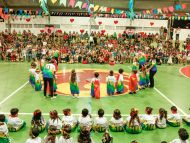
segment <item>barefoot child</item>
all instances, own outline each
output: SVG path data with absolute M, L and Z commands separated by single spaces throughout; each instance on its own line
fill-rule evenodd
M 79 81 L 77 76 L 75 70 L 73 70 L 71 71 L 70 84 L 70 90 L 73 97 L 75 97 L 75 93 L 77 96 L 78 99 L 79 97 L 79 88 L 78 83 Z

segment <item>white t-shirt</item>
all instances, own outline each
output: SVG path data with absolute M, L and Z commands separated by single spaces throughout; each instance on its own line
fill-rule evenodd
M 188 140 L 184 141 L 183 141 L 179 139 L 176 139 L 171 142 L 169 143 L 190 143 Z
M 116 80 L 115 76 L 108 76 L 106 79 L 107 83 L 108 81 L 111 82 L 115 83 L 116 81 Z
M 122 74 L 120 74 L 119 77 L 118 81 L 119 81 L 123 82 L 124 80 L 124 78 Z
M 85 117 L 80 116 L 82 117 L 79 117 L 78 121 L 80 122 L 78 123 L 84 126 L 91 126 L 92 124 L 92 117 L 91 119 L 89 115 Z
M 39 81 L 40 79 L 40 73 L 35 73 L 35 81 Z
M 144 120 L 148 123 L 146 124 L 155 124 L 155 119 L 153 115 L 148 115 L 146 114 L 142 116 L 142 120 Z
M 33 139 L 31 138 L 27 139 L 26 143 L 42 143 L 42 139 L 39 137 L 37 137 Z
M 59 119 L 54 119 L 56 120 L 50 119 L 48 120 L 49 126 L 51 125 L 56 126 L 58 130 L 61 129 L 62 125 L 62 121 Z
M 168 116 L 168 120 L 176 120 L 181 121 L 181 118 L 179 114 L 178 113 L 176 114 L 172 114 Z
M 105 127 L 108 125 L 108 121 L 106 117 L 96 117 L 94 121 L 94 124 L 97 125 L 97 124 Z
M 54 65 L 50 63 L 51 64 L 46 64 L 46 68 L 52 71 L 53 72 L 57 71 L 56 70 Z
M 35 71 L 37 70 L 33 68 L 32 68 L 30 70 L 29 68 L 29 73 L 33 75 L 37 74 L 36 73 Z
M 22 126 L 24 122 L 24 121 L 17 117 L 13 117 L 9 116 L 8 119 L 8 123 L 7 124 L 12 126 L 13 128 L 17 128 Z
M 2 125 L 0 125 L 0 132 L 6 135 L 8 135 L 8 128 L 6 123 L 2 123 Z
M 64 125 L 65 125 L 69 124 L 70 126 L 74 126 L 72 125 L 78 122 L 76 120 L 72 115 L 70 116 L 63 116 L 62 121 Z
M 139 121 L 138 123 L 137 119 L 134 119 L 134 124 L 130 124 L 136 126 L 140 126 Z M 127 117 L 126 121 L 127 119 L 127 123 L 129 123 L 131 119 L 130 115 L 129 117 Z
M 117 126 L 122 126 L 123 124 L 123 118 L 121 118 L 117 120 L 113 117 L 112 117 L 110 121 L 113 123 L 119 125 Z
M 73 138 L 68 139 L 64 139 L 64 137 L 62 135 L 59 139 L 59 143 L 74 143 Z
M 163 127 L 161 128 L 165 127 L 164 128 L 167 126 L 166 122 L 166 118 L 163 117 L 161 120 L 159 115 L 157 118 L 157 123 L 155 124 L 159 127 Z

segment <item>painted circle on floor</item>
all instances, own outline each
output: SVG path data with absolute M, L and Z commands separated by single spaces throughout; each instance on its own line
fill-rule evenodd
M 181 74 L 188 78 L 190 78 L 190 66 L 187 66 L 182 68 L 181 67 L 180 72 Z
M 107 75 L 108 77 L 109 71 L 109 70 L 91 69 L 79 69 L 77 70 L 76 70 L 78 78 L 79 76 L 79 81 L 80 97 L 90 97 L 90 92 L 91 84 L 90 82 L 93 77 L 94 77 L 94 73 L 97 72 L 101 75 L 99 76 L 100 80 L 100 96 L 103 97 L 107 97 L 107 91 L 106 86 L 107 88 L 106 79 Z M 71 70 L 61 70 L 63 71 L 58 71 L 56 75 L 57 77 L 56 81 L 57 83 L 57 94 L 67 96 L 71 96 L 70 89 L 69 79 L 70 79 Z M 119 95 L 123 95 L 127 94 L 129 90 L 128 89 L 129 75 L 128 73 L 124 73 L 124 93 L 122 94 L 115 94 L 116 96 Z M 116 70 L 114 75 L 117 76 L 117 72 Z

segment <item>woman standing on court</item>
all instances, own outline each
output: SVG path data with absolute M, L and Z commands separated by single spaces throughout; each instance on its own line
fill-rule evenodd
M 148 87 L 153 88 L 154 86 L 154 77 L 157 71 L 157 69 L 155 55 L 151 54 L 150 61 L 149 60 L 150 69 L 149 67 L 149 72 L 150 86 Z

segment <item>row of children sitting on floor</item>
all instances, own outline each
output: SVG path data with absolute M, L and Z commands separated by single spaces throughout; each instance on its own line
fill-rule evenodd
M 165 109 L 161 108 L 159 110 L 159 114 L 156 118 L 153 114 L 152 116 L 152 110 L 154 110 L 150 107 L 146 107 L 145 111 L 145 115 L 139 116 L 138 114 L 138 110 L 134 108 L 131 109 L 130 116 L 128 116 L 126 121 L 124 121 L 121 115 L 121 113 L 119 109 L 115 109 L 113 115 L 113 116 L 109 122 L 105 116 L 104 118 L 104 110 L 99 108 L 98 113 L 98 117 L 97 117 L 93 119 L 89 112 L 86 108 L 82 110 L 82 115 L 78 118 L 78 122 L 76 119 L 71 113 L 71 109 L 64 109 L 63 112 L 64 116 L 63 114 L 62 120 L 58 115 L 58 111 L 54 110 L 50 112 L 50 119 L 46 122 L 43 117 L 42 112 L 39 110 L 35 110 L 31 121 L 31 127 L 33 128 L 38 127 L 41 132 L 45 129 L 49 129 L 47 128 L 52 125 L 56 126 L 57 130 L 57 133 L 60 133 L 61 129 L 63 125 L 69 125 L 72 127 L 72 131 L 73 131 L 78 127 L 80 130 L 80 127 L 86 126 L 93 129 L 95 131 L 99 131 L 97 132 L 105 131 L 109 126 L 112 131 L 122 131 L 125 129 L 125 125 L 127 130 L 127 131 L 132 132 L 129 129 L 141 130 L 141 127 L 146 130 L 150 130 L 155 129 L 155 127 L 161 128 L 165 128 L 167 127 L 167 123 L 170 125 L 175 127 L 180 126 L 182 118 L 181 117 L 178 113 L 176 107 L 172 105 L 171 109 L 171 113 L 168 117 L 167 115 L 167 111 Z M 6 126 L 11 132 L 15 132 L 23 128 L 26 124 L 26 123 L 18 117 L 18 111 L 20 111 L 16 108 L 12 108 L 10 112 L 10 115 L 7 120 L 3 114 L 0 117 L 0 129 L 6 129 Z M 190 124 L 190 117 L 186 117 L 182 119 L 185 121 L 189 126 Z M 7 129 L 4 133 L 4 135 L 8 133 Z

